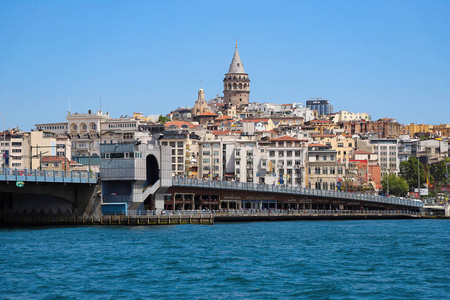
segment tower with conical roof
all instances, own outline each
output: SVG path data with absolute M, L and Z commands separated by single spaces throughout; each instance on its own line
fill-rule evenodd
M 236 47 L 234 55 L 228 72 L 223 80 L 224 84 L 224 103 L 228 105 L 232 105 L 237 107 L 241 106 L 248 105 L 249 101 L 249 95 L 250 91 L 249 86 L 250 80 L 247 73 L 245 73 L 243 65 L 239 54 L 236 40 Z

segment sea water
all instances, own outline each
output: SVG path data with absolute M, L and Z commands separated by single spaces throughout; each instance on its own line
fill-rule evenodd
M 0 298 L 13 299 L 43 298 L 48 299 L 118 299 L 304 299 L 450 299 L 450 220 L 364 220 L 360 221 L 301 221 L 238 223 L 207 225 L 51 227 L 37 228 L 0 229 Z

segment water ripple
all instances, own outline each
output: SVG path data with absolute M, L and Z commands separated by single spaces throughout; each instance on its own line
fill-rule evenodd
M 189 225 L 125 227 L 127 226 L 1 229 L 0 237 L 0 296 L 9 299 L 40 298 L 51 299 L 122 298 L 141 299 L 211 299 L 296 299 L 301 298 L 344 299 L 406 299 L 445 299 L 450 293 L 450 274 L 447 270 L 450 260 L 450 222 L 446 220 L 407 220 L 369 221 L 274 222 L 223 224 L 211 226 Z

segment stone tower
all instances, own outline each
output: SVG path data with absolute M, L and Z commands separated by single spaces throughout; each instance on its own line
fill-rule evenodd
M 198 97 L 197 101 L 196 101 L 193 109 L 192 110 L 192 115 L 195 116 L 199 115 L 207 111 L 209 111 L 209 108 L 207 107 L 207 103 L 205 99 L 204 89 L 203 91 L 202 87 L 198 92 Z
M 249 101 L 249 95 L 250 91 L 249 86 L 250 80 L 247 73 L 245 73 L 242 62 L 239 55 L 236 41 L 236 47 L 234 55 L 228 72 L 223 80 L 224 84 L 224 103 L 228 105 L 236 106 L 236 107 L 248 105 Z

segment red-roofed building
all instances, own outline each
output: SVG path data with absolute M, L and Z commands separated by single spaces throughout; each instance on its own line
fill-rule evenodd
M 55 170 L 60 171 L 64 170 L 66 171 L 70 170 L 70 162 L 66 157 L 62 156 L 42 156 L 40 163 L 40 167 L 44 170 Z
M 196 116 L 195 119 L 197 121 L 201 124 L 199 125 L 205 125 L 210 122 L 214 122 L 215 118 L 217 118 L 217 114 L 210 112 L 205 112 L 201 114 Z

